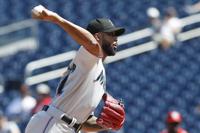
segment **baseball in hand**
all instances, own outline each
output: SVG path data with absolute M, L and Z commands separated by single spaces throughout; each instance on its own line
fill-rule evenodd
M 43 5 L 39 5 L 35 7 L 32 9 L 32 16 L 35 17 L 39 17 L 41 14 L 44 9 L 45 11 L 45 7 L 41 6 Z

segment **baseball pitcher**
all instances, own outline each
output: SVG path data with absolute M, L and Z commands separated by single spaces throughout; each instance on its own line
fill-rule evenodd
M 63 29 L 81 46 L 76 55 L 74 59 L 72 60 L 60 82 L 57 89 L 56 95 L 51 104 L 43 107 L 43 109 L 34 115 L 29 122 L 25 130 L 25 133 L 76 133 L 80 130 L 89 131 L 98 131 L 111 129 L 116 130 L 120 129 L 123 125 L 125 118 L 124 106 L 117 100 L 105 92 L 106 77 L 104 67 L 102 62 L 107 56 L 111 56 L 115 55 L 117 48 L 117 36 L 124 34 L 125 29 L 121 27 L 117 27 L 113 24 L 111 20 L 103 18 L 97 19 L 92 20 L 87 26 L 87 30 L 63 18 L 56 13 L 47 9 L 40 5 L 32 8 L 32 16 L 34 19 L 48 21 L 58 25 Z M 104 106 L 98 118 L 92 115 L 100 100 L 104 100 Z

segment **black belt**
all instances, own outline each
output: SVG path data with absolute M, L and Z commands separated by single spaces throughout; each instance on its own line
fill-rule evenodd
M 69 125 L 70 125 L 70 124 L 72 121 L 73 120 L 69 118 L 65 115 L 64 114 L 61 118 L 61 120 L 62 120 Z M 79 130 L 80 130 L 82 125 L 80 124 L 75 123 L 73 126 L 73 127 L 77 133 Z M 44 105 L 42 109 L 43 111 L 47 111 L 49 108 L 49 106 L 48 105 Z

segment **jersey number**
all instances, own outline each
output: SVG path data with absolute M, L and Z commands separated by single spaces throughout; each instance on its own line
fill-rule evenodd
M 76 68 L 76 66 L 73 62 L 73 64 L 70 64 L 67 70 L 67 72 L 63 77 L 60 82 L 58 86 L 56 95 L 60 95 L 63 91 L 63 90 L 65 83 L 67 80 L 70 74 L 73 73 Z

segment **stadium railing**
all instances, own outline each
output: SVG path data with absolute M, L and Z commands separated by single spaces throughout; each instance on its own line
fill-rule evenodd
M 38 44 L 38 40 L 36 36 L 37 31 L 37 22 L 32 20 L 33 19 L 27 19 L 27 20 L 16 22 L 15 23 L 0 27 L 0 57 L 4 57 L 5 56 L 14 54 L 22 50 L 32 50 L 37 48 Z M 13 35 L 14 33 L 15 35 L 14 37 Z M 28 30 L 28 35 L 27 33 Z M 12 34 L 12 37 L 9 36 L 11 36 Z

